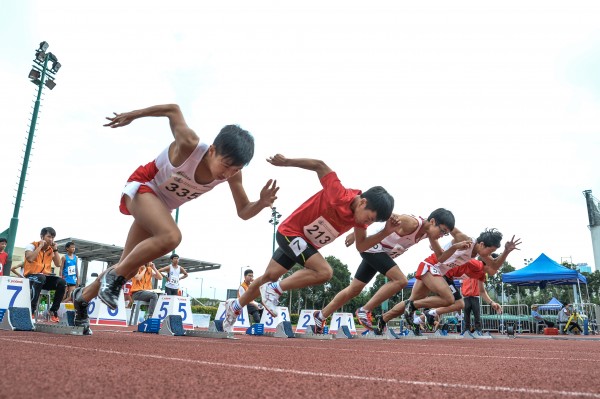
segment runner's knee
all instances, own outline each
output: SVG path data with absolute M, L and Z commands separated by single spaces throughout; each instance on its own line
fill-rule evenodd
M 316 270 L 317 279 L 316 284 L 328 282 L 333 276 L 333 272 L 332 268 L 328 266 L 329 267 L 323 268 L 319 268 L 321 269 Z

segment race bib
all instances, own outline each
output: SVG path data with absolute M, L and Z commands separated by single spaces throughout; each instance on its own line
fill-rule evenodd
M 439 267 L 437 265 L 434 265 L 430 266 L 430 271 L 432 275 L 436 275 L 440 276 L 443 274 L 440 271 Z
M 67 270 L 67 274 L 71 276 L 71 275 L 75 275 L 76 273 L 76 266 L 72 265 L 70 266 L 68 266 Z
M 176 197 L 185 198 L 189 200 L 195 199 L 203 193 L 197 191 L 192 185 L 190 180 L 182 177 L 176 174 L 174 174 L 162 184 L 164 188 L 171 196 Z
M 337 238 L 339 234 L 327 220 L 321 216 L 308 225 L 303 228 L 305 235 L 308 239 L 315 247 L 319 248 L 331 242 Z
M 300 237 L 298 237 L 291 241 L 289 245 L 292 250 L 296 256 L 298 256 L 307 248 L 307 244 L 305 240 Z
M 173 276 L 169 278 L 169 283 L 173 285 L 177 285 L 178 283 L 178 279 L 179 281 L 178 277 Z
M 449 286 L 449 287 L 451 291 L 453 294 L 456 293 L 456 286 L 455 288 L 454 284 L 450 285 Z

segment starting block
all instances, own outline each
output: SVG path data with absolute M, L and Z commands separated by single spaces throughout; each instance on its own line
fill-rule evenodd
M 431 337 L 431 338 L 436 339 L 464 339 L 463 335 L 457 334 L 449 334 L 447 330 L 439 330 L 435 331 Z
M 149 318 L 144 321 L 143 322 L 138 324 L 137 329 L 138 332 L 147 333 L 151 333 L 158 334 L 160 330 L 161 322 L 160 324 L 160 319 L 156 318 Z
M 14 307 L 10 307 L 5 310 L 0 325 L 0 329 L 12 331 L 34 331 L 34 328 L 31 317 L 31 314 L 28 308 Z
M 337 332 L 332 335 L 334 335 L 336 339 L 353 339 L 354 337 L 352 334 L 348 325 L 342 325 Z
M 158 333 L 161 335 L 181 336 L 185 335 L 185 331 L 183 327 L 183 318 L 179 315 L 167 315 L 163 320 L 163 322 Z
M 228 339 L 236 339 L 233 332 L 228 333 L 223 330 L 223 320 L 215 320 L 210 323 L 208 331 L 186 330 L 185 332 L 185 336 L 205 338 Z
M 401 332 L 400 339 L 408 339 L 419 340 L 423 340 L 427 339 L 427 337 L 422 335 L 416 335 L 413 331 L 409 329 L 405 329 L 405 330 Z
M 367 330 L 362 333 L 358 335 L 356 335 L 352 338 L 359 339 L 381 340 L 396 339 L 401 338 L 390 328 L 386 328 L 384 333 L 382 335 L 378 335 L 376 334 L 372 331 Z
M 314 339 L 321 340 L 330 340 L 334 338 L 334 334 L 315 334 L 312 329 L 313 328 L 307 328 L 305 333 L 304 334 L 300 334 L 296 333 L 295 336 L 298 338 Z
M 482 333 L 478 331 L 474 331 L 476 332 L 472 334 L 475 339 L 492 339 L 492 337 L 490 333 L 488 332 Z
M 85 333 L 85 328 L 83 327 L 70 326 L 57 324 L 53 324 L 37 323 L 35 327 L 35 332 L 42 332 L 54 334 L 73 335 L 92 335 Z
M 297 335 L 293 332 L 291 322 L 287 321 L 284 321 L 276 325 L 275 332 L 268 333 L 270 332 L 265 333 L 266 336 L 269 336 L 277 338 L 295 338 Z

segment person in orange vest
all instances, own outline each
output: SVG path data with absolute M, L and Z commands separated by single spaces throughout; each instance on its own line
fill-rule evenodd
M 52 272 L 52 262 L 56 267 L 61 267 L 61 259 L 59 255 L 57 245 L 54 241 L 56 234 L 55 230 L 51 227 L 44 227 L 40 233 L 40 241 L 35 241 L 29 244 L 25 248 L 24 277 L 29 279 L 31 291 L 31 304 L 32 314 L 36 313 L 38 300 L 41 290 L 55 290 L 54 299 L 49 311 L 50 321 L 58 323 L 59 319 L 57 312 L 66 290 L 66 281 Z

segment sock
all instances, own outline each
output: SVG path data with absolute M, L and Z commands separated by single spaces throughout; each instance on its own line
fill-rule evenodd
M 282 289 L 281 289 L 279 281 L 275 282 L 270 283 L 270 287 L 277 293 L 280 295 L 282 294 Z
M 235 312 L 238 312 L 242 310 L 242 307 L 241 307 L 238 299 L 237 299 L 233 302 L 232 306 Z
M 428 314 L 435 317 L 437 314 L 437 313 L 436 309 L 431 309 L 433 310 L 429 310 Z

